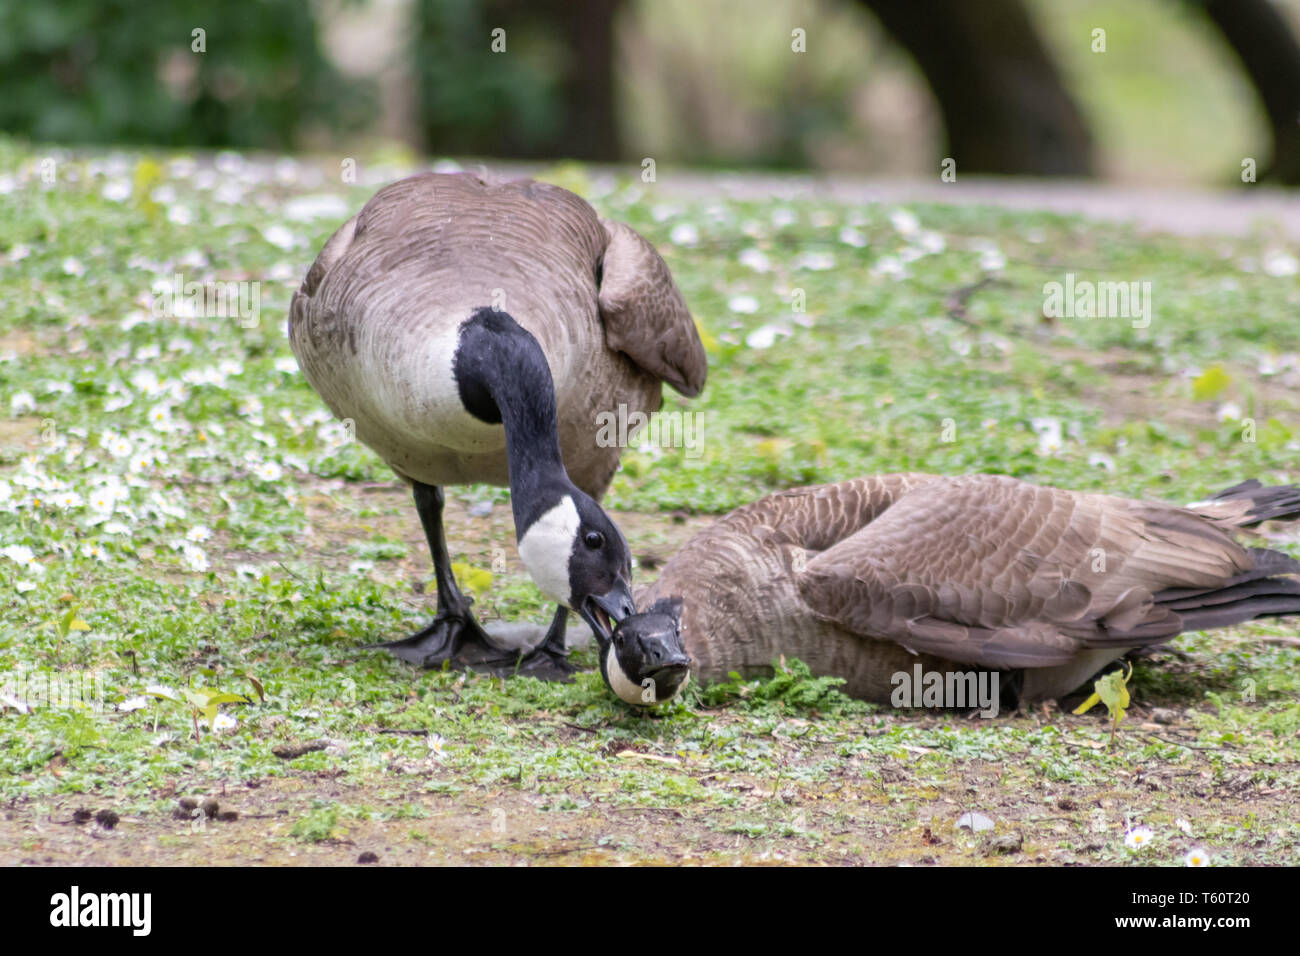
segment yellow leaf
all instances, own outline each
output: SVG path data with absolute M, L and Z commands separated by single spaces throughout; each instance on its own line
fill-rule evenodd
M 91 629 L 88 623 L 81 619 L 78 618 L 71 621 L 68 626 L 70 630 L 87 631 Z
M 491 571 L 475 567 L 468 564 L 456 562 L 452 564 L 452 571 L 461 587 L 476 597 L 480 597 L 491 585 L 493 581 L 493 575 Z
M 585 164 L 573 161 L 563 161 L 538 173 L 533 177 L 538 181 L 552 184 L 568 190 L 584 198 L 591 190 L 592 183 Z
M 1076 715 L 1081 715 L 1085 713 L 1101 701 L 1099 694 L 1094 693 L 1071 712 Z
M 1215 399 L 1227 388 L 1231 380 L 1221 365 L 1215 364 L 1204 370 L 1201 375 L 1193 380 L 1193 394 L 1194 400 L 1201 401 Z
M 161 166 L 150 158 L 139 160 L 135 168 L 133 178 L 133 201 L 151 219 L 158 219 L 161 214 L 161 206 L 153 200 L 151 194 L 154 186 L 162 182 L 163 174 Z
M 696 329 L 705 351 L 709 353 L 716 353 L 718 346 L 718 341 L 702 324 L 697 318 L 694 321 Z

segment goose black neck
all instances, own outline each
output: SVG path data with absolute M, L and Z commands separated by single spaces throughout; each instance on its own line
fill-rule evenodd
M 462 326 L 453 367 L 462 404 L 471 415 L 485 422 L 504 425 L 512 502 L 517 532 L 521 535 L 535 519 L 575 489 L 564 467 L 559 444 L 556 398 L 549 366 L 538 341 L 506 312 L 483 308 L 476 311 Z

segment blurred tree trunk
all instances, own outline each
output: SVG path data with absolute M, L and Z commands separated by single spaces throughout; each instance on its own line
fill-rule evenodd
M 1085 122 L 1020 0 L 927 0 L 860 0 L 897 42 L 907 50 L 922 71 L 939 104 L 948 140 L 947 155 L 955 159 L 959 176 L 962 172 L 1059 176 L 1085 176 L 1093 173 L 1091 136 Z
M 1266 0 L 1208 0 L 1204 4 L 1207 14 L 1228 41 L 1248 74 L 1266 110 L 1271 127 L 1274 153 L 1271 166 L 1262 176 L 1289 185 L 1300 185 L 1300 47 L 1284 15 Z
M 592 161 L 612 161 L 621 157 L 614 97 L 614 21 L 623 0 L 542 0 L 528 6 L 534 14 L 546 20 L 569 54 L 562 76 L 560 90 L 563 103 L 563 125 L 554 154 Z

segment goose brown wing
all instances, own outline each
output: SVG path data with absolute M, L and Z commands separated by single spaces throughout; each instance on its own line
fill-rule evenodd
M 1184 629 L 1181 617 L 1153 597 L 1168 588 L 1212 588 L 1253 567 L 1250 555 L 1207 517 L 1180 508 L 1041 487 L 999 476 L 966 476 L 927 482 L 906 493 L 874 521 L 811 560 L 798 582 L 801 597 L 815 614 L 861 636 L 893 640 L 915 652 L 926 652 L 957 662 L 990 667 L 1034 667 L 1066 663 L 1085 648 L 1133 646 L 1165 640 Z
M 627 355 L 636 365 L 688 397 L 695 397 L 703 389 L 707 371 L 707 359 L 696 325 L 666 265 L 652 245 L 632 229 L 620 223 L 602 220 L 608 239 L 601 261 L 601 281 L 598 301 L 608 346 Z

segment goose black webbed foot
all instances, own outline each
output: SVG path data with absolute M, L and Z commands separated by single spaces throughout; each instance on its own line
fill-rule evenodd
M 406 662 L 428 669 L 440 668 L 449 660 L 452 667 L 462 669 L 489 662 L 496 663 L 503 660 L 506 653 L 504 649 L 493 644 L 471 613 L 466 612 L 442 611 L 423 629 L 404 639 L 365 645 L 365 649 L 384 649 Z

